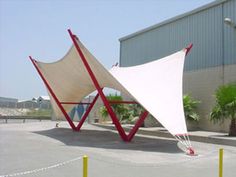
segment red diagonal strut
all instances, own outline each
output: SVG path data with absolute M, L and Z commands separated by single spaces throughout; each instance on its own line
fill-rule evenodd
M 68 31 L 73 42 L 82 61 L 89 74 L 92 81 L 98 92 L 98 93 L 102 100 L 105 106 L 106 107 L 109 114 L 117 129 L 119 133 L 119 134 L 124 141 L 126 141 L 128 140 L 124 130 L 121 126 L 118 119 L 117 118 L 111 107 L 102 90 L 102 89 L 99 84 L 87 61 L 77 42 L 76 40 L 76 36 L 68 29 Z
M 193 44 L 191 42 L 188 47 L 184 48 L 186 49 L 186 56 L 187 56 L 193 46 Z
M 128 141 L 131 141 L 134 136 L 138 130 L 139 128 L 147 117 L 149 113 L 148 111 L 144 111 L 141 115 L 140 117 L 134 126 L 131 130 L 128 136 Z
M 98 98 L 99 94 L 97 94 L 90 105 L 89 106 L 88 108 L 79 122 L 78 127 L 77 125 L 77 130 L 78 132 L 81 128 L 81 127 L 88 116 L 93 107 L 96 102 Z
M 63 107 L 55 94 L 47 81 L 45 77 L 44 77 L 37 64 L 37 61 L 35 60 L 30 56 L 29 57 L 30 59 L 37 71 L 44 83 L 51 95 L 55 101 L 57 105 L 62 112 L 68 122 L 73 130 L 76 130 L 76 128 L 74 124 L 67 113 Z

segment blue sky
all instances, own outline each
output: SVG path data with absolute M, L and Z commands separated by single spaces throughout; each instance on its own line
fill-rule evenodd
M 119 60 L 119 43 L 118 39 L 134 32 L 158 23 L 175 16 L 192 10 L 213 1 L 214 0 L 50 0 L 0 0 L 0 96 L 5 97 L 11 97 L 21 99 L 29 99 L 41 95 L 47 95 L 46 90 L 41 80 L 27 57 L 31 54 L 35 59 L 46 62 L 56 61 L 64 56 L 70 47 L 72 43 L 67 31 L 69 27 L 106 68 L 110 68 L 115 63 Z

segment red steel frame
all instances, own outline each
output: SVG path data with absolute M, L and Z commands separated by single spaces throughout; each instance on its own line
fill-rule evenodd
M 95 103 L 99 95 L 97 94 L 88 108 L 81 119 L 79 123 L 76 127 L 68 114 L 65 110 L 62 104 L 72 104 L 69 102 L 60 102 L 59 100 L 53 91 L 53 90 L 50 86 L 37 64 L 37 61 L 35 60 L 30 56 L 29 57 L 30 59 L 37 71 L 44 83 L 49 92 L 55 101 L 57 105 L 62 112 L 69 124 L 74 131 L 79 131 L 82 125 L 86 119 L 91 110 Z
M 104 94 L 100 85 L 97 80 L 84 55 L 77 42 L 78 39 L 77 36 L 72 33 L 70 29 L 68 29 L 68 31 L 76 49 L 83 63 L 89 74 L 92 81 L 98 92 L 98 93 L 102 100 L 117 130 L 121 138 L 125 141 L 131 141 L 131 140 L 137 131 L 139 127 L 143 122 L 147 116 L 149 112 L 145 111 L 145 113 L 141 115 L 139 120 L 130 132 L 128 136 L 126 134 L 119 121 L 112 108 L 109 102 Z M 117 102 L 113 102 L 113 104 L 117 103 L 121 103 L 118 101 Z M 122 102 L 125 103 L 129 103 L 127 102 Z
M 61 104 L 87 104 L 88 105 L 92 103 L 87 102 L 61 102 Z
M 184 48 L 186 49 L 186 55 L 185 53 L 186 57 L 192 48 L 193 46 L 193 45 L 191 42 L 188 47 Z
M 97 94 L 90 105 L 89 106 L 83 116 L 79 122 L 79 125 L 78 123 L 77 127 L 78 132 L 81 128 L 84 122 L 88 116 L 93 107 L 97 100 L 99 96 L 99 94 Z
M 116 101 L 108 100 L 110 104 L 140 104 L 138 102 L 132 101 Z M 61 102 L 61 104 L 92 104 L 89 102 Z
M 133 101 L 108 101 L 105 96 L 102 90 L 104 89 L 100 87 L 100 86 L 96 78 L 86 60 L 75 39 L 74 38 L 75 36 L 70 33 L 75 46 L 80 55 L 83 62 L 95 86 L 98 92 L 98 93 L 93 100 L 92 103 L 69 102 L 60 102 L 53 90 L 44 76 L 37 64 L 37 61 L 35 60 L 30 56 L 29 57 L 30 59 L 37 71 L 44 83 L 49 92 L 55 101 L 57 105 L 62 112 L 71 127 L 74 131 L 79 131 L 81 128 L 84 122 L 88 116 L 90 112 L 98 98 L 100 96 L 103 102 L 107 109 L 109 114 L 119 133 L 121 137 L 124 141 L 131 141 L 136 132 L 147 116 L 148 112 L 146 111 L 142 113 L 139 120 L 134 127 L 130 132 L 128 136 L 126 134 L 119 121 L 111 107 L 110 104 L 138 104 L 137 102 Z M 63 104 L 90 104 L 77 126 L 76 127 L 68 114 L 65 110 L 63 106 Z
M 103 92 L 103 89 L 98 82 L 84 55 L 78 44 L 76 40 L 78 40 L 77 36 L 72 33 L 70 29 L 68 29 L 69 34 L 80 57 L 85 67 L 88 72 L 93 83 L 96 88 L 98 93 L 97 94 L 91 103 L 68 102 L 60 102 L 47 81 L 40 70 L 40 69 L 37 64 L 37 61 L 35 60 L 30 56 L 29 57 L 31 61 L 35 67 L 40 76 L 48 90 L 55 101 L 57 105 L 62 112 L 71 127 L 74 131 L 79 131 L 94 105 L 98 98 L 100 96 L 112 120 L 121 138 L 125 141 L 131 141 L 134 136 L 138 130 L 139 128 L 147 117 L 149 113 L 146 110 L 142 112 L 139 119 L 131 130 L 127 136 L 125 132 L 121 125 L 110 104 L 138 104 L 137 102 L 133 101 L 111 101 L 107 100 L 107 99 Z M 70 117 L 62 106 L 64 104 L 90 104 L 77 126 L 75 126 L 73 122 L 70 118 Z M 193 45 L 191 44 L 185 49 L 187 49 L 186 54 L 186 56 L 191 49 Z
M 45 77 L 44 77 L 37 64 L 37 61 L 35 60 L 30 56 L 29 57 L 31 61 L 35 67 L 44 83 L 51 95 L 55 101 L 57 105 L 60 109 L 70 125 L 73 130 L 76 130 L 76 128 L 74 124 L 65 110 L 55 94 L 47 81 Z

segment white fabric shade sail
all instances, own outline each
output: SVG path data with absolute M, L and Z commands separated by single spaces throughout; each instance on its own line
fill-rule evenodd
M 187 132 L 185 119 L 183 107 L 182 94 L 182 79 L 184 63 L 185 53 L 186 49 L 185 49 L 164 58 L 138 66 L 120 68 L 118 67 L 113 67 L 110 72 L 132 95 L 135 99 L 159 121 L 170 133 L 174 135 L 179 134 L 186 134 Z
M 187 132 L 182 99 L 182 80 L 184 61 L 186 53 L 186 49 L 184 49 L 164 58 L 141 65 L 130 67 L 114 67 L 109 71 L 104 68 L 99 62 L 85 47 L 78 39 L 77 42 L 98 82 L 101 88 L 106 87 L 112 88 L 120 91 L 128 95 L 138 102 L 173 135 L 186 134 Z M 80 102 L 84 97 L 88 95 L 96 89 L 87 70 L 82 61 L 74 45 L 73 45 L 66 55 L 59 61 L 52 63 L 48 63 L 36 62 L 40 70 L 57 97 L 62 102 Z M 61 117 L 63 115 L 50 94 L 54 111 L 56 115 Z M 65 110 L 69 112 L 74 105 L 64 105 Z
M 49 63 L 37 62 L 38 67 L 51 87 L 58 99 L 62 102 L 80 102 L 83 98 L 91 93 L 96 90 L 96 88 L 93 83 L 88 72 L 85 67 L 74 45 L 73 45 L 68 52 L 62 59 L 58 61 L 53 63 Z M 127 90 L 108 72 L 88 50 L 84 47 L 82 43 L 78 40 L 77 42 L 82 50 L 85 57 L 96 77 L 101 87 L 109 87 L 120 91 L 128 94 Z M 55 115 L 59 117 L 64 117 L 61 111 L 58 107 L 50 93 L 49 93 L 54 111 Z M 63 106 L 67 112 L 71 110 L 75 105 L 67 105 L 69 104 Z

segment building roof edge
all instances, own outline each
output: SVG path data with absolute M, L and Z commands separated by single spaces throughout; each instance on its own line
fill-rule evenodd
M 223 3 L 227 1 L 230 1 L 228 0 L 217 0 L 215 1 L 214 1 L 208 4 L 202 6 L 190 11 L 177 16 L 171 18 L 159 23 L 143 29 L 128 35 L 121 38 L 118 40 L 121 42 L 136 36 L 159 27 L 167 24 L 180 19 L 185 17 L 199 12 L 207 9 L 218 5 Z

